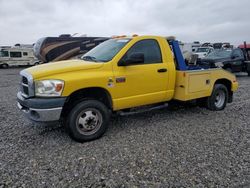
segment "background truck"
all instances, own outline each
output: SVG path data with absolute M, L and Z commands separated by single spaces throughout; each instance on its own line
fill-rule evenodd
M 216 67 L 221 67 L 226 70 L 233 73 L 240 72 L 247 72 L 249 77 L 250 75 L 250 61 L 247 55 L 248 55 L 244 48 L 237 48 L 233 49 L 222 49 L 216 50 L 209 54 L 205 57 L 201 59 L 199 63 L 204 65 L 206 64 L 211 67 L 218 66 Z
M 29 119 L 40 122 L 58 121 L 62 121 L 71 137 L 76 140 L 81 142 L 96 139 L 103 135 L 109 123 L 110 115 L 115 112 L 128 110 L 135 107 L 166 103 L 173 101 L 189 101 L 196 100 L 204 104 L 209 110 L 223 110 L 228 102 L 232 102 L 233 96 L 233 92 L 237 90 L 238 84 L 234 75 L 220 68 L 210 69 L 205 69 L 199 66 L 190 66 L 186 65 L 179 47 L 178 41 L 157 36 L 135 36 L 131 37 L 113 38 L 102 43 L 87 53 L 79 60 L 70 60 L 41 65 L 21 71 L 21 90 L 17 93 L 18 106 Z
M 201 47 L 197 48 L 197 50 L 193 53 L 196 54 L 198 55 L 198 58 L 203 58 L 207 56 L 209 54 L 214 50 L 212 47 Z

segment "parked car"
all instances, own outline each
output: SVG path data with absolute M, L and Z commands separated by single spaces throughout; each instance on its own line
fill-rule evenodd
M 198 58 L 204 58 L 205 57 L 214 50 L 212 47 L 201 47 L 197 48 L 197 49 L 195 53 L 196 54 L 198 55 Z
M 201 59 L 199 63 L 200 64 L 204 66 L 205 65 L 209 66 L 210 67 L 221 67 L 226 70 L 233 73 L 236 72 L 247 72 L 250 77 L 250 63 L 246 58 L 244 55 L 243 51 L 239 48 L 234 48 L 236 49 L 223 49 L 215 50 L 204 58 Z

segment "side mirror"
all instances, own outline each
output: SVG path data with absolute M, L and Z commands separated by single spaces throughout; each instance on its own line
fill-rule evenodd
M 144 54 L 142 53 L 134 53 L 130 55 L 127 59 L 123 60 L 121 60 L 118 64 L 118 66 L 126 66 L 131 65 L 140 64 L 144 63 Z

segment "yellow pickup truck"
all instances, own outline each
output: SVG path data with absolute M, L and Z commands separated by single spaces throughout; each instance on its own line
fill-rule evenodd
M 158 36 L 136 36 L 128 37 L 124 36 L 122 37 L 113 38 L 102 43 L 85 54 L 78 60 L 70 60 L 40 65 L 26 69 L 20 72 L 21 77 L 20 90 L 17 95 L 18 106 L 30 120 L 39 122 L 62 121 L 71 137 L 77 141 L 81 142 L 96 139 L 103 135 L 107 128 L 112 113 L 119 111 L 127 111 L 132 108 L 146 105 L 162 103 L 167 103 L 171 101 L 186 101 L 195 100 L 202 101 L 209 110 L 223 110 L 228 102 L 232 102 L 233 96 L 233 92 L 237 90 L 238 84 L 234 75 L 220 68 L 215 68 L 211 69 L 197 65 L 188 65 L 184 60 L 177 41 L 176 40 Z

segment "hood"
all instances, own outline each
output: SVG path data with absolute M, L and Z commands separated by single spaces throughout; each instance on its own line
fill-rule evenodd
M 206 54 L 208 52 L 195 52 L 195 54 Z
M 66 61 L 52 62 L 36 66 L 31 67 L 25 70 L 28 72 L 31 74 L 32 74 L 33 78 L 35 79 L 43 77 L 48 76 L 55 74 L 59 74 L 69 72 L 83 70 L 91 69 L 95 69 L 99 68 L 103 66 L 103 63 L 101 62 L 95 62 L 80 60 L 68 60 Z
M 214 62 L 223 62 L 228 60 L 231 58 L 224 58 L 216 57 L 210 58 L 206 57 L 201 59 L 203 60 L 201 61 Z

